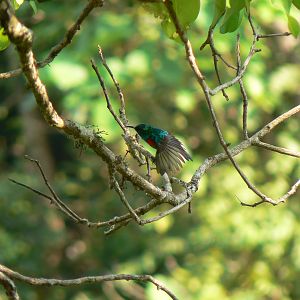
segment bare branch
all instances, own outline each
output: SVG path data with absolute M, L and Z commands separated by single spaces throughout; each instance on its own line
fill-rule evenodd
M 47 199 L 49 199 L 51 204 L 53 204 L 60 210 L 68 216 L 74 221 L 77 223 L 83 223 L 89 226 L 92 226 L 88 220 L 86 219 L 81 218 L 74 212 L 65 204 L 60 200 L 58 201 L 53 197 L 51 197 L 25 184 L 9 178 L 9 179 L 11 182 L 21 186 Z
M 125 104 L 124 100 L 123 95 L 117 82 L 113 74 L 106 63 L 105 59 L 101 50 L 99 47 L 99 54 L 101 58 L 102 62 L 109 73 L 119 92 L 119 96 L 121 101 L 121 106 L 120 117 L 116 114 L 113 108 L 103 79 L 99 72 L 99 71 L 93 60 L 91 58 L 91 64 L 96 74 L 104 94 L 106 101 L 108 109 L 112 115 L 123 131 L 124 133 L 123 137 L 129 149 L 129 151 L 132 155 L 142 166 L 146 162 L 136 153 L 136 149 L 140 153 L 142 153 L 145 157 L 150 158 L 153 160 L 153 156 L 137 142 L 133 140 L 133 139 L 130 135 L 129 129 L 125 126 L 128 122 L 125 113 Z M 125 124 L 124 125 L 123 120 L 125 120 Z
M 20 299 L 16 289 L 16 287 L 13 281 L 6 275 L 5 276 L 5 272 L 0 271 L 0 283 L 4 288 L 7 296 L 9 300 L 18 300 Z M 1 264 L 0 267 L 1 269 Z
M 248 111 L 248 98 L 242 79 L 240 79 L 239 82 L 240 90 L 242 95 L 243 101 L 243 135 L 244 139 L 248 139 L 247 119 Z M 239 74 L 241 66 L 240 44 L 240 37 L 238 33 L 237 38 L 237 75 Z
M 213 34 L 213 28 L 209 30 L 209 43 L 213 58 L 214 65 L 215 71 L 219 84 L 221 85 L 222 83 L 219 72 L 218 65 L 218 57 L 222 57 L 216 50 L 215 45 L 214 47 Z M 226 101 L 230 100 L 225 90 L 222 90 L 222 93 Z M 224 58 L 223 61 L 225 61 Z
M 254 135 L 259 139 L 260 139 L 272 130 L 278 125 L 292 116 L 300 112 L 300 104 L 279 116 L 266 125 Z
M 241 202 L 241 204 L 242 206 L 255 207 L 261 204 L 266 202 L 270 203 L 275 206 L 281 203 L 283 203 L 291 196 L 295 194 L 297 190 L 300 185 L 300 180 L 298 180 L 291 188 L 288 192 L 277 200 L 268 201 L 264 201 L 263 199 L 260 201 L 256 202 L 252 204 L 244 203 L 246 202 Z
M 128 202 L 125 195 L 120 187 L 118 182 L 115 176 L 115 172 L 116 172 L 113 166 L 109 164 L 108 169 L 109 167 L 110 180 L 112 187 L 113 188 L 115 189 L 119 196 L 122 202 L 126 207 L 134 220 L 140 225 L 142 225 L 142 223 L 140 219 Z
M 275 146 L 267 143 L 262 142 L 258 140 L 257 140 L 252 143 L 252 144 L 256 146 L 258 146 L 262 148 L 283 154 L 291 156 L 300 158 L 300 152 L 291 150 L 289 149 L 284 148 Z
M 128 121 L 126 116 L 125 107 L 125 101 L 123 93 L 118 82 L 115 77 L 113 73 L 106 62 L 103 52 L 100 46 L 98 44 L 98 52 L 102 62 L 103 66 L 105 67 L 109 74 L 115 86 L 118 93 L 121 105 L 121 107 L 119 111 L 120 113 L 120 118 L 125 126 L 128 125 Z
M 249 65 L 250 61 L 254 55 L 256 53 L 261 51 L 260 49 L 256 49 L 255 46 L 256 40 L 252 45 L 250 49 L 249 53 L 240 69 L 240 71 L 236 77 L 229 81 L 225 83 L 218 86 L 212 90 L 210 90 L 210 95 L 213 96 L 217 94 L 219 92 L 232 86 L 238 82 L 244 75 L 248 65 Z
M 102 283 L 108 281 L 121 281 L 119 280 L 134 281 L 149 282 L 155 285 L 159 291 L 160 289 L 167 294 L 170 298 L 174 300 L 179 300 L 166 286 L 156 279 L 150 275 L 121 274 L 113 274 L 98 276 L 90 276 L 82 277 L 74 279 L 53 279 L 39 278 L 29 277 L 21 274 L 10 269 L 5 266 L 0 264 L 0 272 L 4 273 L 9 278 L 33 285 L 38 286 L 73 286 L 80 285 L 88 283 Z
M 73 38 L 77 32 L 80 28 L 81 25 L 86 18 L 94 8 L 103 6 L 104 0 L 90 0 L 82 11 L 80 15 L 76 21 L 66 33 L 64 37 L 57 45 L 53 47 L 47 57 L 42 61 L 37 63 L 38 68 L 42 68 L 51 63 L 54 59 L 65 47 L 71 43 Z M 5 79 L 15 77 L 21 74 L 22 73 L 22 69 L 20 67 L 19 69 L 13 70 L 8 72 L 0 73 L 0 79 Z
M 96 74 L 103 91 L 106 101 L 108 109 L 116 121 L 124 132 L 125 134 L 128 130 L 121 120 L 115 112 L 111 104 L 107 89 L 106 88 L 104 81 L 98 70 L 98 69 L 93 60 L 92 58 L 90 61 L 93 68 Z
M 289 36 L 292 34 L 289 32 L 283 32 L 285 33 L 281 33 L 265 34 L 260 34 L 257 36 L 258 40 L 261 39 L 266 38 L 281 37 L 285 36 Z
M 161 213 L 157 216 L 148 219 L 142 220 L 143 224 L 146 224 L 155 222 L 165 217 L 166 216 L 171 214 L 177 211 L 184 206 L 189 203 L 192 199 L 191 195 L 190 197 L 186 198 L 186 199 L 176 206 L 168 210 Z

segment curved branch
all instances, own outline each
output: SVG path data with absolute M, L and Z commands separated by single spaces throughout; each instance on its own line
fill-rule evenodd
M 170 298 L 174 300 L 179 300 L 166 286 L 156 279 L 150 275 L 121 274 L 113 274 L 98 276 L 90 276 L 82 277 L 74 279 L 56 279 L 36 278 L 23 275 L 10 269 L 5 266 L 0 264 L 0 272 L 1 272 L 11 279 L 17 280 L 31 285 L 40 286 L 69 286 L 80 285 L 88 283 L 100 283 L 108 281 L 117 281 L 124 280 L 129 281 L 129 280 L 145 282 L 149 282 L 155 285 L 157 289 L 165 292 Z

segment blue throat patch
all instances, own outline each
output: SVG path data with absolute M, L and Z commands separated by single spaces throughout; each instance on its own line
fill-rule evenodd
M 157 144 L 161 142 L 169 133 L 166 131 L 152 126 L 147 124 L 140 124 L 136 126 L 135 129 L 140 136 L 146 141 L 149 139 L 151 139 Z

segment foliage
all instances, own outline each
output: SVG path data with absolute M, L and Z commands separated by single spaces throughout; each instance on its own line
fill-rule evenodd
M 1 97 L 0 108 L 0 220 L 0 261 L 26 274 L 47 277 L 72 277 L 116 272 L 151 273 L 164 281 L 182 299 L 277 299 L 300 299 L 298 280 L 300 274 L 299 207 L 296 197 L 280 207 L 261 206 L 255 209 L 240 207 L 238 199 L 251 202 L 253 196 L 229 164 L 225 163 L 207 174 L 201 183 L 200 189 L 192 203 L 192 214 L 183 211 L 141 229 L 134 224 L 106 238 L 101 231 L 93 230 L 72 223 L 44 200 L 9 183 L 7 177 L 15 178 L 43 190 L 38 172 L 22 158 L 25 153 L 40 159 L 60 196 L 81 215 L 96 220 L 109 218 L 126 211 L 116 196 L 108 189 L 107 170 L 94 154 L 76 147 L 71 141 L 46 127 L 22 78 L 0 82 Z M 170 130 L 184 141 L 193 154 L 193 161 L 179 174 L 182 179 L 188 178 L 203 159 L 221 150 L 211 126 L 208 112 L 186 63 L 181 45 L 165 38 L 155 20 L 136 3 L 129 1 L 113 1 L 84 24 L 74 42 L 47 67 L 39 71 L 57 108 L 80 123 L 91 124 L 107 131 L 106 142 L 114 149 L 126 150 L 120 136 L 121 132 L 108 112 L 96 78 L 89 65 L 90 56 L 96 57 L 96 45 L 100 43 L 107 57 L 107 61 L 120 83 L 126 97 L 128 114 L 133 124 L 145 122 Z M 250 96 L 249 127 L 252 132 L 299 101 L 299 44 L 291 37 L 260 42 L 262 52 L 253 59 L 245 78 L 245 84 Z M 241 46 L 244 57 L 253 36 L 245 20 L 245 5 L 240 9 L 227 5 L 225 15 L 218 21 L 225 3 L 202 0 L 199 18 L 188 22 L 193 29 L 188 33 L 196 46 L 205 40 L 208 28 L 217 22 L 221 32 L 216 32 L 216 47 L 232 62 L 235 49 L 235 30 L 241 32 Z M 75 18 L 83 3 L 74 0 L 52 1 L 37 3 L 37 13 L 25 2 L 18 11 L 20 18 L 28 23 L 36 35 L 34 46 L 40 60 L 44 58 Z M 296 159 L 258 149 L 250 149 L 237 158 L 249 177 L 260 187 L 275 197 L 285 192 L 288 187 L 300 174 L 299 164 Z M 116 299 L 116 293 L 127 299 L 157 299 L 157 292 L 149 285 L 144 296 L 137 284 L 92 285 L 81 288 L 36 290 L 28 286 L 18 286 L 25 299 Z M 286 6 L 287 1 L 273 1 L 274 7 L 269 6 L 270 0 L 251 1 L 251 13 L 263 32 L 287 31 L 286 15 L 299 19 L 299 1 L 290 1 L 294 6 Z M 226 103 L 220 94 L 214 100 L 225 129 L 226 138 L 234 145 L 241 136 L 239 91 L 234 87 L 228 90 L 230 101 Z M 278 145 L 299 149 L 299 121 L 293 118 L 270 136 L 268 141 Z M 196 55 L 210 83 L 217 85 L 210 53 L 207 49 Z M 0 55 L 1 70 L 10 70 L 16 65 L 14 49 L 10 47 Z M 143 194 L 129 187 L 126 192 L 133 206 L 144 202 Z M 234 73 L 221 69 L 221 78 L 228 78 Z M 241 19 L 237 28 L 228 11 Z M 113 105 L 117 107 L 117 95 L 113 94 Z M 114 93 L 109 80 L 103 72 L 107 84 Z M 154 174 L 155 182 L 161 179 Z

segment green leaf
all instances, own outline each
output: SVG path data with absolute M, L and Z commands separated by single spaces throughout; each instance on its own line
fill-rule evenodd
M 242 18 L 241 11 L 235 10 L 232 8 L 227 8 L 222 24 L 220 28 L 220 32 L 223 34 L 227 33 L 228 32 L 233 32 L 238 28 L 242 21 Z
M 246 5 L 245 0 L 230 0 L 230 6 L 233 10 L 238 11 L 239 11 L 245 7 Z
M 200 10 L 200 0 L 188 0 L 190 1 L 182 0 L 173 0 L 172 2 L 174 10 L 183 29 L 186 30 L 192 22 L 194 22 L 198 15 Z M 161 23 L 163 30 L 168 37 L 172 39 L 176 39 L 177 37 L 175 25 L 173 23 L 165 6 L 161 3 L 145 3 L 143 5 L 145 9 L 151 13 L 156 17 L 161 19 L 163 23 Z
M 199 13 L 200 9 L 200 0 L 188 0 L 190 1 L 182 0 L 173 0 L 173 6 L 180 23 L 184 28 L 188 27 L 191 23 L 195 21 Z
M 243 16 L 241 13 L 242 10 L 248 7 L 249 3 L 249 1 L 245 0 L 231 0 L 229 1 L 230 7 L 227 7 L 223 21 L 220 28 L 220 32 L 224 34 L 224 33 L 231 32 L 235 31 L 238 28 L 242 21 Z
M 287 15 L 288 14 L 289 14 L 291 8 L 292 0 L 281 0 L 281 3 Z
M 292 4 L 300 10 L 300 0 L 292 0 Z
M 35 1 L 36 0 L 29 0 L 29 3 L 33 10 L 36 15 L 37 12 L 37 7 Z
M 163 20 L 162 21 L 168 18 L 168 12 L 164 4 L 160 3 L 143 3 L 143 7 L 150 13 L 154 15 L 155 18 L 159 18 Z
M 271 2 L 272 2 L 274 6 L 280 7 L 284 10 L 286 14 L 289 14 L 291 8 L 292 0 L 271 0 Z
M 251 11 L 250 10 L 250 4 L 251 0 L 245 0 L 245 7 L 247 12 Z
M 13 0 L 12 3 L 15 10 L 16 10 L 23 4 L 24 0 Z
M 4 28 L 0 28 L 0 51 L 3 51 L 4 50 L 9 46 L 10 42 L 8 38 L 9 37 L 2 32 L 4 32 Z
M 298 22 L 295 18 L 290 15 L 288 15 L 288 27 L 291 32 L 295 38 L 299 35 L 300 30 L 300 26 Z
M 214 0 L 214 15 L 212 23 L 210 27 L 212 28 L 215 27 L 218 22 L 225 12 L 226 8 L 226 0 Z

